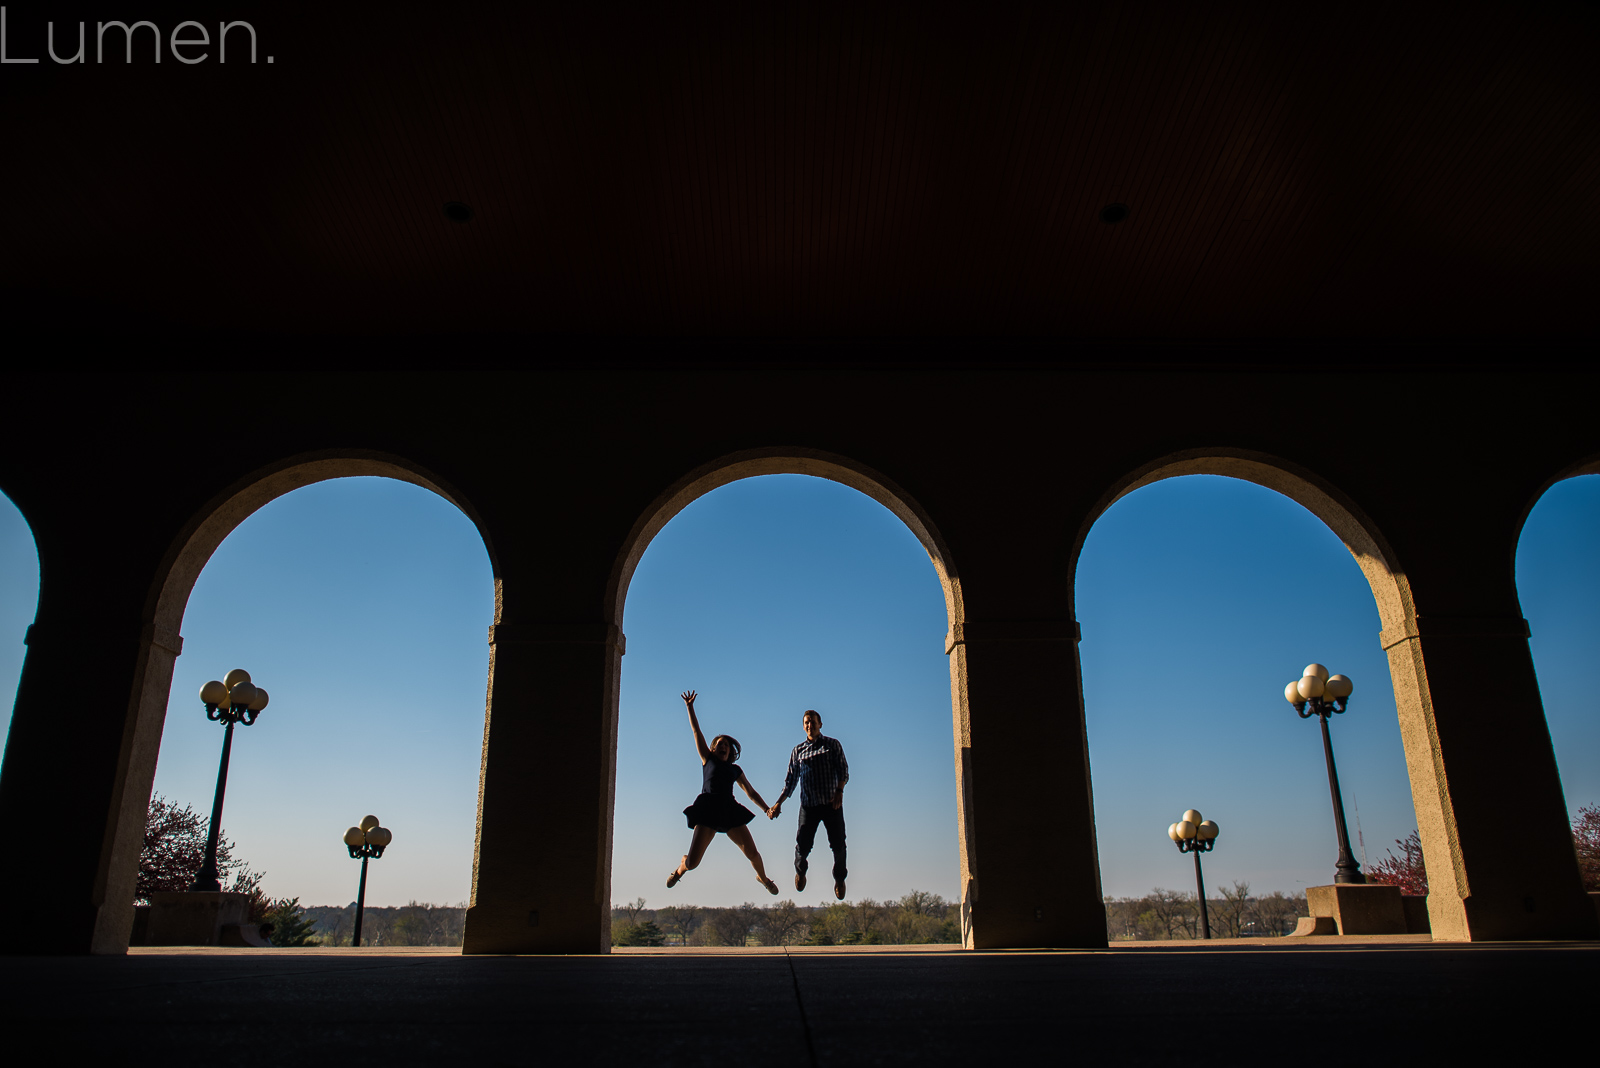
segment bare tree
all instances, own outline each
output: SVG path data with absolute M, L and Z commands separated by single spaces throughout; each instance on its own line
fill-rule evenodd
M 798 941 L 804 936 L 810 921 L 809 913 L 799 908 L 793 900 L 784 900 L 762 910 L 761 924 L 762 942 L 767 945 L 788 945 Z
M 851 929 L 843 941 L 852 941 L 864 942 L 881 940 L 883 935 L 882 927 L 886 910 L 882 904 L 870 898 L 864 898 L 853 905 L 848 905 Z
M 1236 880 L 1231 887 L 1221 888 L 1222 902 L 1213 904 L 1211 913 L 1221 928 L 1224 937 L 1236 938 L 1241 936 L 1245 918 L 1250 906 L 1248 883 Z
M 688 944 L 690 936 L 697 926 L 696 921 L 701 911 L 696 905 L 679 905 L 658 909 L 656 913 L 656 922 L 665 933 L 678 933 L 684 945 Z
M 761 911 L 753 903 L 747 902 L 740 906 L 715 910 L 708 917 L 702 929 L 715 940 L 709 944 L 731 946 L 742 946 L 746 944 L 750 933 L 761 919 Z
M 635 901 L 614 906 L 615 910 L 624 913 L 628 924 L 635 927 L 639 922 L 639 916 L 645 909 L 646 901 L 643 897 L 639 897 Z
M 898 905 L 901 910 L 929 916 L 943 917 L 948 908 L 948 904 L 942 896 L 936 893 L 913 889 L 899 900 Z
M 1262 932 L 1275 936 L 1280 936 L 1286 933 L 1289 920 L 1302 913 L 1297 904 L 1303 902 L 1303 897 L 1298 899 L 1286 896 L 1282 891 L 1275 891 L 1270 894 L 1258 896 L 1254 901 L 1252 912 L 1256 923 Z
M 1155 921 L 1157 938 L 1173 939 L 1182 937 L 1193 938 L 1194 907 L 1191 894 L 1156 887 L 1144 900 Z

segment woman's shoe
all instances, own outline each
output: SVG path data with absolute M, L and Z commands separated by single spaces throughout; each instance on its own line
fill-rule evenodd
M 770 894 L 776 896 L 779 892 L 777 884 L 769 878 L 758 878 L 758 882 L 766 888 Z
M 684 873 L 676 870 L 669 875 L 666 881 L 666 887 L 670 889 L 676 885 L 682 877 Z

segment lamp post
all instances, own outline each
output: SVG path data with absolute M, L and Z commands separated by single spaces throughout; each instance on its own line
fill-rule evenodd
M 1211 820 L 1203 820 L 1199 811 L 1190 809 L 1186 811 L 1180 820 L 1169 827 L 1169 837 L 1175 842 L 1181 853 L 1194 853 L 1194 859 L 1203 938 L 1209 940 L 1211 936 L 1199 853 L 1211 851 L 1219 831 L 1218 825 Z
M 219 836 L 234 725 L 238 722 L 250 727 L 268 703 L 268 691 L 252 684 L 249 673 L 239 668 L 228 673 L 223 681 L 208 681 L 198 693 L 205 706 L 208 719 L 224 723 L 224 738 L 204 861 L 189 891 L 216 892 L 221 890 L 217 860 Z
M 361 943 L 361 933 L 364 910 L 364 899 L 368 860 L 381 857 L 385 849 L 392 840 L 392 833 L 379 825 L 379 820 L 374 815 L 367 815 L 358 826 L 349 828 L 343 838 L 352 859 L 358 858 L 362 861 L 352 946 L 359 947 Z
M 1367 881 L 1351 851 L 1328 725 L 1329 716 L 1345 712 L 1353 687 L 1353 681 L 1342 675 L 1330 675 L 1324 665 L 1312 663 L 1306 667 L 1302 679 L 1288 683 L 1284 691 L 1285 699 L 1292 704 L 1301 718 L 1319 717 L 1336 826 L 1339 855 L 1336 865 L 1335 884 L 1363 884 Z

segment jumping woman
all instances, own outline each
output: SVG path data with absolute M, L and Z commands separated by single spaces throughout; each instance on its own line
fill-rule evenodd
M 674 887 L 686 872 L 698 866 L 709 844 L 717 833 L 724 833 L 736 843 L 750 861 L 761 884 L 774 896 L 778 893 L 778 885 L 767 877 L 761 856 L 746 825 L 755 815 L 734 799 L 731 789 L 736 781 L 761 810 L 767 807 L 736 763 L 740 754 L 739 742 L 729 735 L 719 735 L 707 746 L 693 707 L 698 694 L 693 690 L 681 695 L 685 703 L 698 754 L 703 766 L 703 788 L 693 804 L 683 811 L 693 834 L 689 851 L 665 882 L 668 888 Z

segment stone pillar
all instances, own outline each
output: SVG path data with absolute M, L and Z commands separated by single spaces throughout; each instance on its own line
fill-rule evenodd
M 1389 658 L 1429 884 L 1429 920 L 1435 940 L 1588 939 L 1600 936 L 1596 915 L 1583 890 L 1574 853 L 1565 804 L 1528 644 L 1529 630 L 1522 618 L 1421 615 L 1412 624 L 1384 631 L 1382 640 Z
M 52 598 L 26 636 L 28 645 L 0 776 L 0 810 L 8 814 L 8 846 L 44 881 L 32 883 L 10 880 L 0 885 L 0 898 L 17 914 L 31 917 L 5 941 L 4 952 L 27 954 L 120 954 L 127 950 L 132 926 L 138 859 L 174 664 L 183 640 L 176 634 L 93 616 L 68 624 L 46 611 L 58 600 Z
M 524 624 L 492 626 L 490 669 L 471 902 L 466 917 L 464 953 L 604 953 L 610 944 L 610 865 L 622 635 L 611 624 Z
M 1105 912 L 1101 894 L 1075 623 L 1068 620 L 981 622 L 957 623 L 948 638 L 956 711 L 957 767 L 960 795 L 964 934 L 968 948 L 1033 947 L 1096 947 L 1106 945 Z

